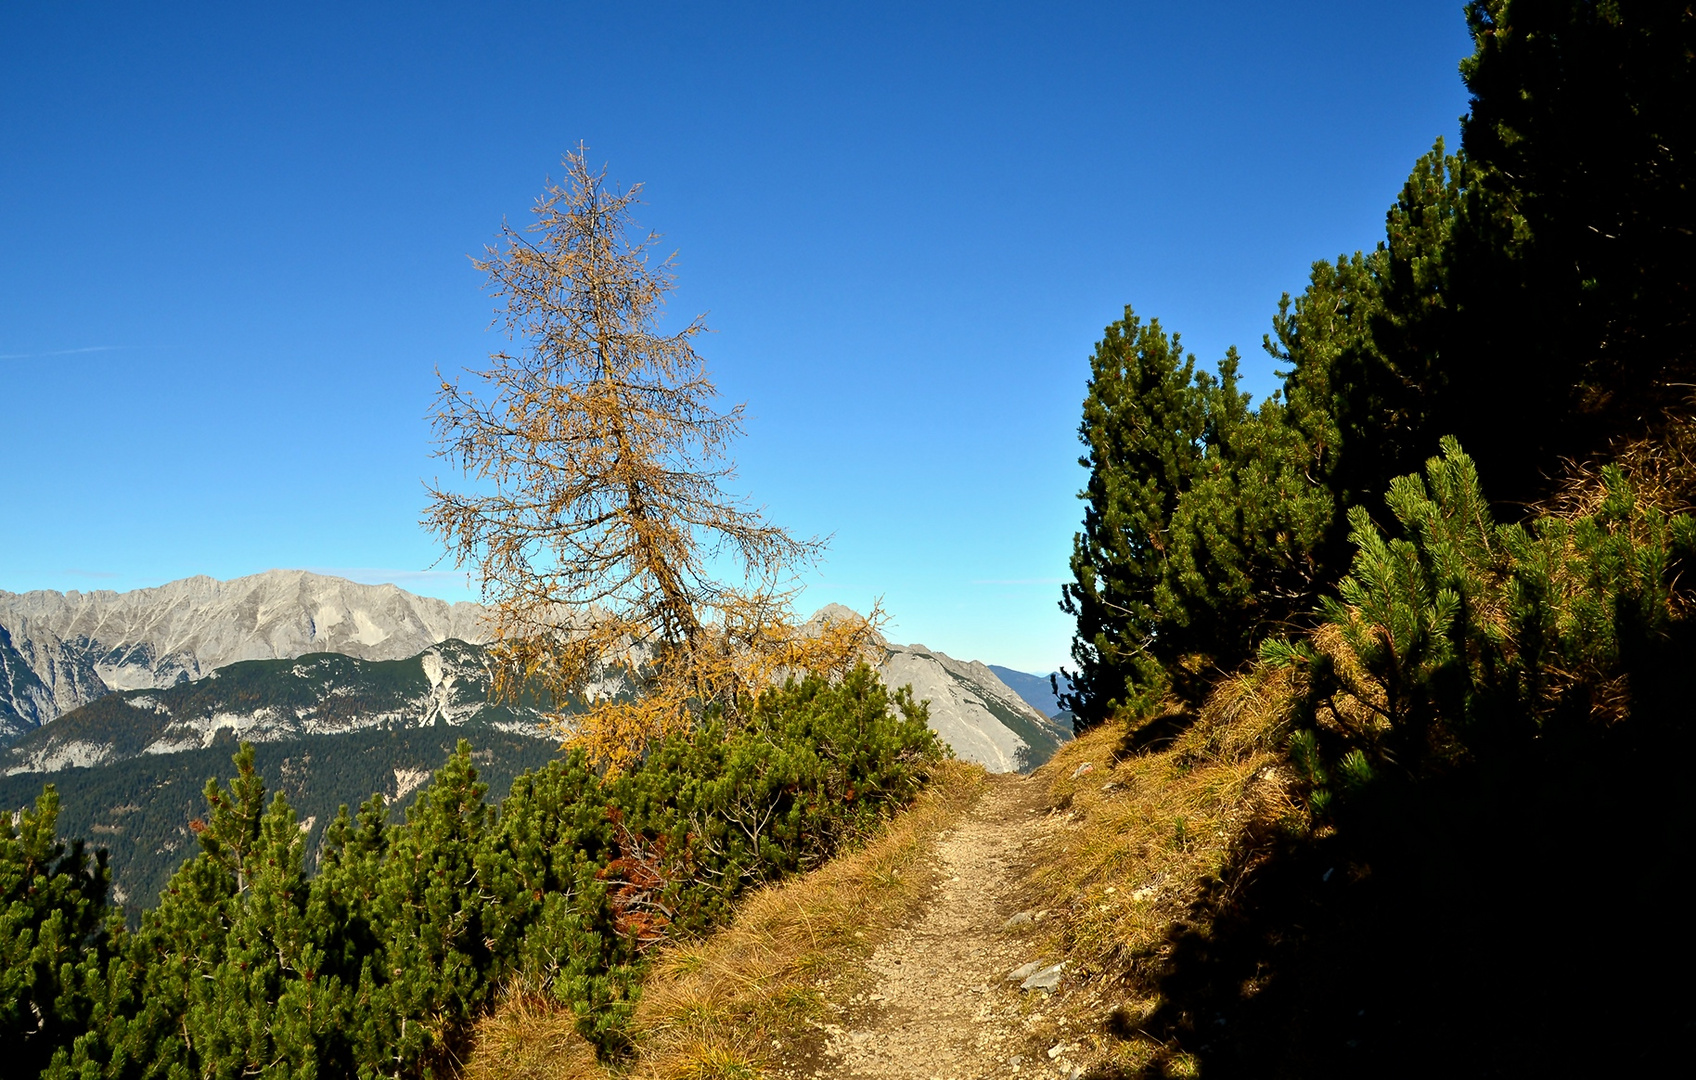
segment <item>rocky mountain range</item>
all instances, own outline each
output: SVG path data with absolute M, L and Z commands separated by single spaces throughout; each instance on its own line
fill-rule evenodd
M 373 729 L 422 728 L 464 728 L 467 734 L 489 728 L 516 735 L 559 742 L 559 733 L 547 730 L 535 702 L 499 703 L 491 700 L 492 677 L 483 647 L 449 639 L 404 660 L 366 660 L 335 653 L 316 653 L 290 660 L 248 660 L 220 667 L 204 677 L 159 689 L 115 691 L 21 736 L 0 752 L 0 774 L 41 773 L 108 765 L 143 756 L 163 756 L 207 748 L 221 742 L 285 743 L 309 737 L 340 736 Z
M 193 680 L 239 660 L 291 659 L 311 653 L 334 653 L 365 660 L 401 660 L 450 638 L 473 643 L 484 641 L 481 607 L 414 595 L 391 585 L 367 585 L 299 570 L 275 570 L 224 582 L 201 576 L 128 592 L 0 592 L 0 740 L 11 739 L 114 691 L 162 688 Z
M 1072 738 L 1071 725 L 1050 719 L 1016 693 L 981 662 L 962 662 L 918 644 L 907 646 L 888 645 L 886 658 L 877 671 L 890 687 L 911 686 L 915 700 L 928 701 L 930 726 L 944 742 L 952 746 L 958 758 L 980 764 L 992 772 L 1026 772 L 1048 760 L 1061 743 Z
M 479 669 L 484 614 L 481 606 L 416 596 L 391 585 L 366 585 L 304 571 L 277 570 L 224 582 L 201 576 L 133 592 L 0 592 L 0 744 L 13 744 L 2 767 L 8 772 L 45 771 L 119 760 L 120 746 L 151 755 L 206 745 L 218 729 L 255 741 L 276 741 L 398 723 L 427 724 L 435 717 L 473 708 L 468 698 L 442 712 L 441 694 L 475 696 L 488 682 Z M 916 698 L 930 701 L 931 725 L 960 757 L 999 772 L 1035 768 L 1070 734 L 1069 726 L 1043 716 L 981 663 L 965 663 L 918 645 L 885 644 L 880 673 L 890 686 L 912 685 Z M 259 680 L 267 688 L 190 716 L 175 714 L 169 701 L 222 701 L 217 689 L 169 698 L 150 693 L 204 682 L 242 662 L 292 660 L 333 653 L 301 669 L 295 683 Z M 381 676 L 407 688 L 375 702 L 352 689 L 371 680 L 350 661 L 409 663 L 408 675 Z M 452 649 L 435 648 L 450 639 L 462 644 Z

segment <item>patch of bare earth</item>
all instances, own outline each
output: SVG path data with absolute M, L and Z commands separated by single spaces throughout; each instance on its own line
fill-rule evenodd
M 988 1076 L 1065 1077 L 1077 1071 L 1074 1048 L 1065 1041 L 1065 1018 L 1044 1016 L 1047 994 L 1008 980 L 1009 972 L 1028 963 L 1056 959 L 1039 955 L 1037 925 L 1047 913 L 1026 911 L 1032 902 L 1028 879 L 1033 856 L 1065 823 L 1049 811 L 1047 784 L 1035 778 L 993 777 L 981 799 L 954 826 L 936 838 L 934 891 L 919 917 L 888 935 L 867 962 L 866 989 L 852 998 L 834 1023 L 820 1024 L 827 1035 L 815 1076 L 848 1080 L 963 1080 Z M 1023 912 L 1018 926 L 1007 921 Z

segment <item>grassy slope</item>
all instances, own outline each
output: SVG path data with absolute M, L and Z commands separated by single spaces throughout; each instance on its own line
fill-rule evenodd
M 1276 743 L 1285 696 L 1275 677 L 1230 680 L 1189 725 L 1168 731 L 1164 717 L 1129 735 L 1116 724 L 1089 731 L 1065 747 L 1045 769 L 1051 802 L 1068 824 L 1039 856 L 1032 880 L 1055 916 L 1048 924 L 1049 952 L 1065 957 L 1073 979 L 1058 993 L 1053 1012 L 1069 1017 L 1085 1037 L 1093 1072 L 1109 1075 L 1197 1076 L 1201 1071 L 1191 1024 L 1174 1023 L 1169 981 L 1183 943 L 1210 937 L 1214 924 L 1280 841 L 1307 831 L 1306 815 L 1290 796 L 1293 778 Z M 1246 997 L 1258 992 L 1250 979 L 1240 989 Z
M 478 1026 L 477 1047 L 466 1072 L 467 1080 L 586 1080 L 668 1078 L 752 1077 L 779 1063 L 801 1070 L 823 1043 L 815 1024 L 826 1018 L 825 1000 L 846 1000 L 867 980 L 862 965 L 885 936 L 911 918 L 932 887 L 929 854 L 936 837 L 977 800 L 985 775 L 978 767 L 947 761 L 918 801 L 861 845 L 811 873 L 756 893 L 740 905 L 734 924 L 702 939 L 671 944 L 657 954 L 636 1016 L 638 1059 L 614 1073 L 597 1064 L 587 1045 L 574 1034 L 572 1016 L 556 1004 L 514 986 L 495 1015 Z

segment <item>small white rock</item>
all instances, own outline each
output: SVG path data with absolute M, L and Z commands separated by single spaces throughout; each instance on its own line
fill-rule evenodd
M 1019 987 L 1023 990 L 1053 990 L 1059 983 L 1064 967 L 1064 961 L 1041 969 L 1031 974 L 1022 981 Z

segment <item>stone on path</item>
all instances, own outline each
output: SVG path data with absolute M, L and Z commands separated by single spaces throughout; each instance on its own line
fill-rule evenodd
M 1061 962 L 1029 974 L 1021 983 L 1020 988 L 1024 990 L 1052 990 L 1058 985 L 1065 963 Z

